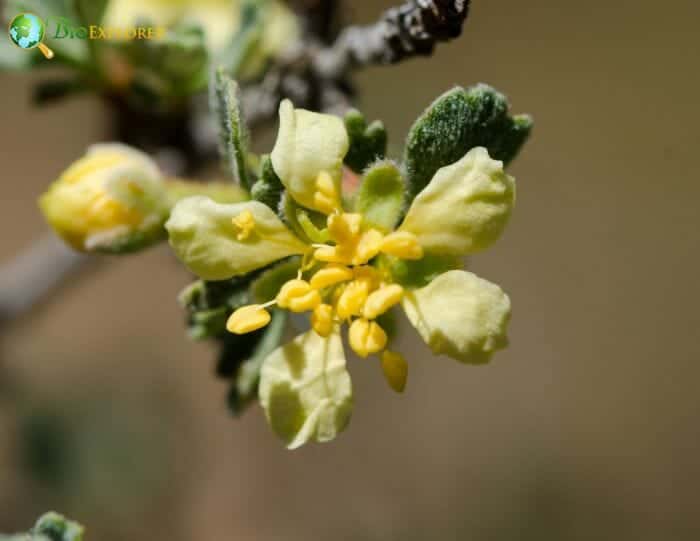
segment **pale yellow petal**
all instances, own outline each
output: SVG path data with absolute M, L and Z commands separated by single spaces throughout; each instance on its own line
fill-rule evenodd
M 464 363 L 481 364 L 489 361 L 494 352 L 507 346 L 507 328 L 510 318 L 511 303 L 507 295 L 496 285 L 480 278 L 470 272 L 456 270 L 446 272 L 421 289 L 406 292 L 403 299 L 403 306 L 408 318 L 434 353 L 447 355 Z

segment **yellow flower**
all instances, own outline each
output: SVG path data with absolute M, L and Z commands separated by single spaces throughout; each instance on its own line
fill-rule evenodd
M 388 350 L 389 337 L 378 319 L 399 304 L 434 353 L 445 354 L 466 363 L 482 363 L 507 342 L 505 333 L 510 313 L 510 300 L 498 287 L 456 267 L 456 258 L 484 249 L 498 238 L 507 221 L 514 202 L 514 180 L 503 172 L 502 163 L 492 160 L 485 149 L 477 147 L 456 163 L 438 170 L 431 183 L 414 199 L 402 222 L 393 232 L 386 219 L 380 224 L 360 211 L 372 203 L 367 193 L 360 208 L 346 209 L 340 189 L 343 159 L 348 150 L 348 134 L 338 118 L 296 109 L 287 101 L 280 107 L 281 128 L 271 158 L 275 170 L 295 204 L 317 215 L 315 228 L 322 243 L 296 236 L 268 207 L 256 202 L 220 206 L 204 198 L 187 199 L 176 206 L 167 225 L 173 250 L 190 269 L 205 279 L 222 280 L 258 269 L 290 255 L 303 256 L 297 277 L 283 284 L 274 300 L 236 310 L 229 321 L 229 331 L 240 334 L 261 328 L 270 320 L 266 310 L 274 306 L 294 312 L 310 312 L 312 330 L 274 352 L 261 368 L 260 399 L 272 428 L 293 448 L 310 440 L 327 441 L 347 425 L 351 392 L 339 331 L 347 323 L 349 345 L 360 358 L 376 354 L 389 385 L 399 393 L 405 389 L 408 366 L 401 353 Z
M 144 153 L 122 144 L 111 143 L 94 145 L 89 148 L 85 156 L 68 168 L 40 199 L 39 204 L 48 222 L 57 234 L 74 248 L 81 251 L 117 251 L 140 247 L 164 237 L 163 224 L 168 214 L 167 194 L 161 173 L 155 162 Z

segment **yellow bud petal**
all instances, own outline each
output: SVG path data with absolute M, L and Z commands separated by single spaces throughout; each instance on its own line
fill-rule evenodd
M 417 238 L 414 234 L 407 232 L 394 232 L 384 238 L 381 247 L 382 252 L 402 259 L 415 260 L 422 259 L 424 254 L 423 249 L 419 243 Z
M 404 291 L 402 287 L 396 284 L 392 284 L 381 288 L 369 295 L 364 305 L 363 316 L 369 319 L 373 319 L 381 315 L 402 300 Z
M 279 292 L 276 299 L 279 306 L 286 309 L 289 305 L 292 299 L 304 296 L 311 291 L 311 287 L 308 282 L 298 279 L 287 281 Z
M 353 271 L 347 267 L 338 265 L 330 265 L 315 273 L 310 282 L 311 287 L 315 289 L 322 289 L 346 281 L 351 280 L 354 276 Z
M 315 208 L 321 212 L 325 214 L 329 215 L 337 211 L 339 207 L 339 205 L 337 201 L 319 192 L 315 192 L 313 199 Z
M 321 298 L 319 292 L 316 290 L 312 290 L 302 296 L 291 299 L 288 307 L 290 311 L 299 313 L 300 312 L 304 312 L 312 310 L 321 303 Z
M 314 194 L 314 203 L 317 209 L 326 214 L 331 214 L 340 209 L 340 198 L 336 188 L 335 183 L 331 175 L 327 172 L 323 171 L 318 176 L 316 182 L 316 191 Z
M 363 265 L 378 254 L 381 250 L 383 237 L 382 233 L 375 229 L 372 229 L 362 234 L 361 238 L 357 244 L 352 263 L 355 265 Z
M 336 312 L 340 319 L 343 320 L 355 315 L 361 315 L 363 307 L 368 295 L 368 287 L 366 282 L 358 281 L 353 281 L 347 285 L 337 301 Z
M 383 329 L 374 321 L 371 322 L 363 318 L 355 320 L 350 326 L 348 338 L 351 348 L 361 357 L 366 357 L 370 354 L 381 352 L 385 347 L 387 342 L 387 336 Z
M 250 305 L 238 309 L 231 315 L 227 323 L 227 329 L 234 334 L 244 334 L 249 333 L 264 327 L 270 322 L 271 318 L 270 313 L 259 305 Z
M 330 198 L 337 198 L 338 195 L 336 189 L 335 184 L 331 175 L 327 171 L 322 171 L 318 176 L 316 182 L 316 187 L 318 192 Z
M 331 305 L 325 304 L 319 304 L 314 310 L 312 314 L 311 321 L 312 328 L 322 337 L 328 337 L 331 333 L 333 329 L 333 309 Z
M 383 351 L 381 358 L 382 370 L 389 385 L 393 390 L 399 393 L 403 392 L 405 388 L 407 379 L 408 367 L 407 362 L 401 354 L 389 351 Z

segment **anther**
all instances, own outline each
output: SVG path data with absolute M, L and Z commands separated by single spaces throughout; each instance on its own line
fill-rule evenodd
M 347 284 L 339 298 L 336 304 L 336 312 L 341 321 L 353 316 L 357 316 L 361 315 L 363 307 L 368 295 L 368 283 L 361 281 L 354 281 Z
M 366 263 L 381 251 L 383 236 L 380 232 L 374 229 L 372 229 L 362 234 L 356 247 L 352 263 L 355 265 L 362 265 Z
M 387 350 L 382 353 L 381 359 L 382 369 L 385 377 L 390 387 L 396 392 L 401 393 L 404 391 L 406 385 L 408 369 L 408 364 L 401 354 Z
M 387 341 L 387 336 L 383 329 L 375 322 L 362 318 L 354 320 L 349 329 L 348 339 L 351 347 L 360 357 L 366 357 L 370 354 L 378 353 L 385 348 Z
M 417 238 L 414 234 L 407 232 L 394 232 L 384 238 L 381 247 L 381 252 L 403 259 L 414 260 L 418 260 L 422 258 L 424 254 L 423 249 L 419 243 Z
M 228 331 L 237 334 L 246 334 L 255 331 L 264 327 L 271 321 L 271 314 L 260 305 L 249 305 L 238 309 L 229 318 L 227 324 Z
M 322 289 L 346 281 L 353 279 L 353 271 L 347 267 L 339 265 L 330 265 L 316 272 L 311 279 L 310 282 L 311 287 L 315 289 Z
M 375 291 L 369 295 L 364 305 L 363 312 L 364 318 L 373 319 L 383 314 L 395 305 L 401 301 L 404 291 L 402 287 L 396 284 L 390 284 Z
M 327 304 L 319 304 L 313 311 L 311 318 L 311 324 L 316 333 L 323 337 L 328 337 L 332 332 L 334 323 L 333 318 L 333 307 Z

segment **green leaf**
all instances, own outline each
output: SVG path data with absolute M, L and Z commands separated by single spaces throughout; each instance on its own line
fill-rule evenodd
M 278 210 L 284 187 L 281 181 L 275 172 L 269 155 L 265 155 L 262 159 L 260 178 L 254 183 L 251 189 L 251 195 L 252 199 L 264 203 L 276 212 Z
M 222 158 L 229 168 L 235 180 L 247 189 L 251 190 L 251 181 L 247 169 L 246 160 L 249 136 L 243 118 L 240 106 L 239 85 L 225 73 L 223 69 L 219 67 L 214 73 L 214 79 L 211 84 L 211 106 L 219 124 L 220 147 Z
M 507 163 L 515 157 L 529 135 L 532 125 L 531 119 L 526 116 L 509 117 L 509 106 L 505 96 L 486 85 L 481 84 L 468 89 L 454 88 L 436 100 L 417 120 L 409 132 L 404 158 L 411 199 L 427 185 L 439 169 L 458 161 L 471 149 L 478 146 L 487 147 L 490 157 Z
M 257 397 L 261 371 L 263 364 L 267 358 L 279 345 L 284 333 L 287 319 L 287 313 L 281 310 L 273 310 L 271 322 L 262 330 L 262 335 L 256 344 L 252 353 L 239 367 L 235 375 L 228 399 L 229 406 L 235 414 L 240 414 L 246 406 L 250 404 Z
M 251 284 L 251 295 L 253 302 L 263 304 L 274 299 L 277 295 L 282 287 L 286 282 L 295 278 L 299 269 L 300 261 L 300 257 L 292 257 L 287 260 L 278 264 L 273 265 L 266 270 L 262 271 L 256 279 Z
M 405 182 L 398 167 L 393 162 L 384 161 L 375 164 L 366 172 L 357 193 L 355 208 L 356 212 L 362 213 L 366 222 L 384 232 L 392 231 L 398 223 L 404 204 Z
M 363 114 L 356 110 L 350 110 L 345 117 L 345 125 L 350 141 L 350 148 L 344 160 L 345 164 L 357 173 L 362 173 L 372 162 L 385 157 L 387 149 L 388 139 L 387 131 L 381 121 L 376 121 L 367 126 L 367 122 Z
M 327 338 L 323 338 L 313 331 L 309 331 L 271 353 L 264 362 L 261 373 L 259 393 L 261 405 L 274 432 L 287 443 L 288 448 L 294 449 L 309 441 L 326 442 L 333 439 L 346 428 L 349 422 L 353 405 L 351 380 L 346 365 L 342 342 L 339 332 L 335 332 Z

